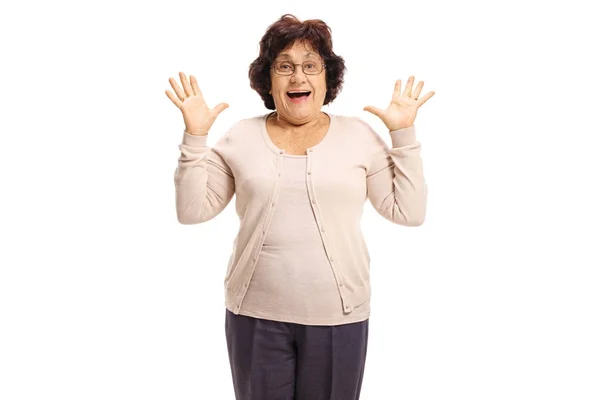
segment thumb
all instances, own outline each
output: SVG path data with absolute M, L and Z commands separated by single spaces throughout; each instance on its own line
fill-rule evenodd
M 383 110 L 373 106 L 366 106 L 365 108 L 364 106 L 364 111 L 370 112 L 371 113 L 381 118 L 383 114 Z
M 216 112 L 218 116 L 221 112 L 230 106 L 228 105 L 230 104 L 225 103 L 221 103 L 214 107 L 212 111 Z

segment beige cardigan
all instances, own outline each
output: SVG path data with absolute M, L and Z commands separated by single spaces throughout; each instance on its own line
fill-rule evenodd
M 338 286 L 341 303 L 345 313 L 351 313 L 354 308 L 370 299 L 370 257 L 360 226 L 364 202 L 368 199 L 378 213 L 391 222 L 406 226 L 418 226 L 424 222 L 426 212 L 427 186 L 424 179 L 420 144 L 416 139 L 415 126 L 390 132 L 392 148 L 365 122 L 357 117 L 341 116 L 328 113 L 331 120 L 329 130 L 322 141 L 307 151 L 307 187 L 325 250 Z M 211 147 L 207 146 L 207 135 L 197 136 L 184 132 L 182 142 L 179 146 L 181 153 L 174 176 L 177 218 L 181 224 L 197 224 L 210 220 L 222 211 L 236 194 L 236 211 L 240 219 L 240 225 L 228 264 L 224 282 L 226 308 L 238 314 L 248 288 L 279 193 L 278 179 L 284 151 L 276 147 L 266 132 L 266 119 L 269 114 L 239 120 Z

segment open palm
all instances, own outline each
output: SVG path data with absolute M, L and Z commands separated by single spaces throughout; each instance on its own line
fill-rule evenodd
M 206 134 L 219 114 L 228 107 L 228 103 L 221 103 L 211 109 L 207 105 L 204 99 L 195 77 L 191 74 L 189 81 L 182 71 L 179 74 L 183 89 L 178 84 L 174 78 L 169 78 L 169 82 L 175 92 L 176 96 L 170 90 L 165 90 L 166 94 L 171 100 L 182 112 L 186 131 L 190 133 L 197 133 Z
M 390 131 L 397 130 L 412 126 L 416 118 L 418 109 L 422 105 L 436 93 L 432 91 L 419 98 L 420 93 L 424 83 L 423 80 L 419 82 L 413 91 L 414 76 L 410 76 L 405 87 L 404 92 L 401 93 L 402 80 L 397 80 L 395 86 L 392 99 L 387 109 L 383 110 L 373 106 L 366 106 L 364 110 L 378 116 Z

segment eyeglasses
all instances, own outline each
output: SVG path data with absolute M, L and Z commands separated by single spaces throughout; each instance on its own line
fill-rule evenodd
M 302 65 L 302 71 L 307 75 L 316 75 L 322 72 L 322 70 L 327 66 L 323 63 L 319 63 L 314 61 L 306 61 L 301 64 L 295 64 L 288 61 L 284 61 L 280 62 L 275 62 L 272 66 L 276 74 L 281 75 L 285 75 L 289 76 L 294 74 L 297 65 Z

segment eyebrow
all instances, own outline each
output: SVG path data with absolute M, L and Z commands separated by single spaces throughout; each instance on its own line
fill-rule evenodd
M 318 58 L 320 57 L 317 54 L 310 52 L 303 54 L 304 59 L 305 58 L 310 56 L 314 56 Z M 291 56 L 287 53 L 282 53 L 276 58 L 291 58 Z

